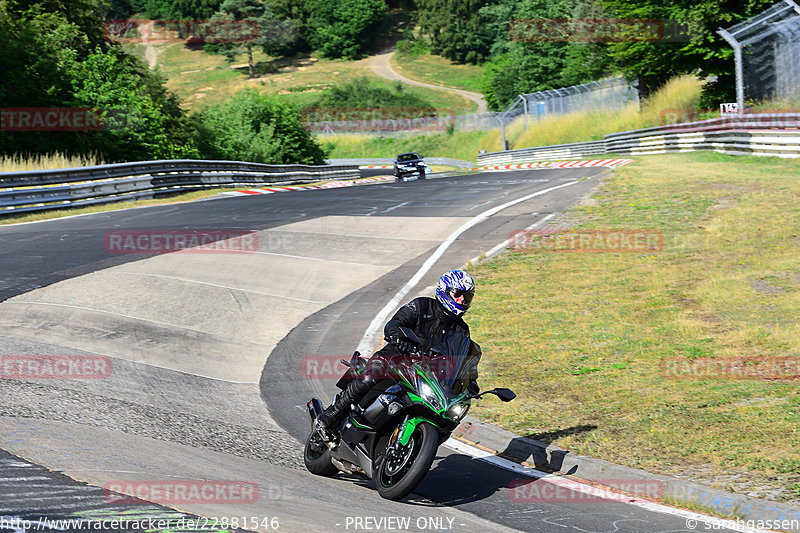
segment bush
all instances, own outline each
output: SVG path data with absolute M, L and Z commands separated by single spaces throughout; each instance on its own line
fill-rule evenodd
M 327 91 L 309 107 L 320 108 L 330 108 L 340 110 L 366 110 L 387 108 L 402 109 L 412 109 L 424 113 L 435 114 L 435 108 L 425 100 L 413 94 L 407 92 L 400 82 L 393 84 L 392 88 L 388 89 L 371 81 L 364 76 L 344 84 L 339 84 Z
M 5 107 L 88 108 L 102 112 L 102 128 L 98 130 L 72 131 L 0 131 L 0 152 L 7 154 L 22 153 L 36 154 L 61 152 L 67 155 L 95 154 L 110 162 L 195 156 L 193 142 L 194 130 L 177 99 L 167 91 L 160 76 L 149 70 L 146 64 L 126 53 L 121 46 L 103 41 L 103 23 L 99 14 L 100 4 L 65 1 L 59 3 L 59 11 L 39 4 L 24 12 L 13 11 L 17 4 L 0 4 L 0 49 L 4 50 L 0 63 L 5 82 L 0 85 L 0 99 Z
M 325 151 L 302 125 L 299 112 L 294 106 L 253 90 L 247 89 L 238 93 L 227 102 L 206 107 L 197 116 L 199 134 L 197 142 L 201 158 L 233 160 L 272 164 L 322 164 L 327 155 Z
M 422 42 L 418 40 L 402 40 L 397 42 L 397 54 L 403 56 L 414 58 L 430 53 L 430 49 Z

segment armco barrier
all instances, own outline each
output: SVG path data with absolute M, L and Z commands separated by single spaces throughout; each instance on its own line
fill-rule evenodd
M 256 185 L 318 181 L 332 179 L 348 179 L 360 177 L 357 165 L 314 166 L 302 165 L 268 165 L 241 162 L 190 160 L 169 160 L 106 165 L 68 169 L 0 173 L 0 214 L 42 210 L 146 198 L 188 190 L 224 187 L 250 187 Z
M 711 150 L 726 154 L 789 157 L 800 157 L 800 113 L 776 113 L 772 114 L 748 114 L 723 117 L 694 122 L 655 127 L 605 135 L 605 140 L 511 150 L 478 155 L 478 166 L 527 162 L 541 160 L 555 160 L 606 154 L 655 154 L 686 151 Z
M 387 165 L 392 166 L 395 158 L 362 158 L 360 159 L 330 159 L 326 161 L 328 164 L 337 165 L 357 164 L 360 165 Z M 443 166 L 450 166 L 458 168 L 469 169 L 475 166 L 473 162 L 447 158 L 437 157 L 423 157 L 426 163 L 430 165 Z
M 590 142 L 559 145 L 504 151 L 478 155 L 478 166 L 507 164 L 539 160 L 553 160 L 581 158 L 586 156 L 605 153 L 605 141 Z

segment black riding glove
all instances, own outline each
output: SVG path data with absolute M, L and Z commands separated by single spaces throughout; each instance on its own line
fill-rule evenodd
M 480 392 L 480 388 L 477 382 L 476 381 L 472 381 L 468 384 L 467 389 L 468 393 L 472 396 L 477 396 Z
M 419 345 L 405 338 L 395 337 L 392 342 L 403 354 L 411 354 L 419 350 Z

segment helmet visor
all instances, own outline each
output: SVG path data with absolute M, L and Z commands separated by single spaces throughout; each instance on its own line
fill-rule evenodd
M 475 292 L 456 288 L 451 288 L 448 292 L 449 297 L 458 305 L 466 309 L 470 307 L 474 293 Z

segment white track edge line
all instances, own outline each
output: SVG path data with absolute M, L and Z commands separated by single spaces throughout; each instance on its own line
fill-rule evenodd
M 462 233 L 483 220 L 507 208 L 530 199 L 564 187 L 570 186 L 582 181 L 578 179 L 532 193 L 487 210 L 475 216 L 452 233 L 434 252 L 417 271 L 414 275 L 381 310 L 374 318 L 365 332 L 356 350 L 363 354 L 370 353 L 374 345 L 374 339 L 391 312 L 398 306 L 405 297 L 439 259 L 449 247 Z
M 771 533 L 767 530 L 735 525 L 735 518 L 729 519 L 722 519 L 674 508 L 639 498 L 631 496 L 629 501 L 620 501 L 619 493 L 604 490 L 573 480 L 569 480 L 571 484 L 578 486 L 586 486 L 588 493 L 601 495 L 605 493 L 611 501 L 636 506 L 649 511 L 676 516 L 710 525 L 710 529 L 729 529 L 745 533 Z M 563 480 L 567 478 L 540 471 L 511 461 L 472 446 L 464 442 L 451 437 L 443 444 L 454 451 L 464 453 L 476 459 L 482 460 L 500 468 L 550 483 L 550 479 Z M 704 530 L 708 528 L 697 526 L 696 530 Z

